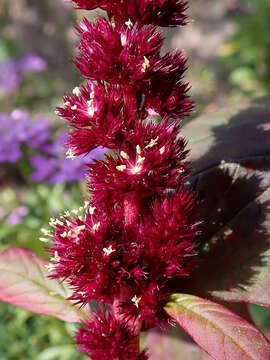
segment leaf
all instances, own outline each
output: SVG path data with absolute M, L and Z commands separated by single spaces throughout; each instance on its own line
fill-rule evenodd
M 208 360 L 212 359 L 203 351 L 183 329 L 176 325 L 169 331 L 163 331 L 157 328 L 149 331 L 146 338 L 145 346 L 151 360 Z M 248 310 L 248 305 L 244 303 L 225 303 L 224 306 L 239 315 L 253 325 L 254 323 Z
M 48 274 L 45 265 L 48 264 L 48 261 L 37 256 L 26 249 L 18 248 L 10 248 L 0 252 L 0 301 L 19 306 L 32 312 L 52 316 L 68 322 L 81 322 L 87 319 L 87 308 L 81 309 L 74 305 L 66 298 L 71 295 L 70 291 L 66 285 L 56 280 L 51 280 L 47 278 Z
M 181 280 L 174 286 L 174 291 L 183 292 L 205 297 L 236 302 L 248 302 L 266 306 L 270 306 L 270 96 L 247 104 L 245 103 L 203 117 L 193 121 L 184 128 L 183 133 L 190 141 L 189 145 L 193 162 L 193 172 L 190 180 L 198 194 L 201 201 L 199 217 L 204 222 L 201 228 L 202 233 L 199 239 L 200 262 L 197 269 L 192 276 L 192 280 Z
M 270 344 L 261 332 L 245 320 L 219 304 L 192 295 L 182 294 L 176 294 L 171 296 L 171 301 L 164 307 L 167 312 L 194 340 L 198 345 L 212 357 L 217 360 L 270 360 Z
M 208 360 L 212 359 L 201 349 L 197 346 L 195 342 L 190 338 L 188 334 L 178 327 L 174 327 L 173 332 L 166 333 L 158 329 L 154 329 L 149 331 L 145 342 L 145 347 L 149 355 L 149 359 L 154 360 Z

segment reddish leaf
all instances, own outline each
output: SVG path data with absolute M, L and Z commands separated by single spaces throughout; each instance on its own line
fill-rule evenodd
M 183 329 L 176 325 L 169 331 L 163 331 L 159 329 L 154 329 L 149 331 L 146 338 L 145 346 L 151 360 L 208 360 L 212 359 L 203 351 Z M 253 321 L 248 310 L 248 305 L 244 303 L 224 303 L 224 305 L 232 311 L 248 321 L 254 325 Z
M 192 295 L 182 294 L 176 294 L 171 297 L 171 301 L 166 305 L 165 309 L 170 316 L 193 338 L 198 345 L 212 357 L 217 360 L 270 360 L 270 344 L 261 332 L 245 320 L 219 304 Z
M 191 181 L 197 191 L 202 202 L 200 206 L 200 217 L 204 222 L 202 226 L 200 263 L 197 270 L 193 273 L 192 280 L 178 282 L 174 290 L 205 297 L 211 297 L 221 300 L 256 303 L 261 305 L 270 306 L 270 98 L 268 97 L 250 103 L 203 117 L 188 124 L 184 129 L 185 135 L 191 140 L 190 145 L 194 169 Z
M 64 284 L 56 280 L 51 280 L 47 278 L 48 273 L 44 266 L 49 262 L 37 256 L 25 249 L 17 248 L 10 248 L 0 253 L 0 301 L 5 302 L 22 307 L 32 312 L 52 316 L 68 322 L 80 322 L 87 317 L 86 310 L 79 309 L 66 299 L 70 294 L 69 290 Z
M 166 333 L 158 329 L 151 330 L 148 334 L 146 339 L 145 346 L 149 355 L 149 360 L 208 360 L 212 359 L 201 349 L 197 346 L 194 342 L 183 330 L 177 327 L 172 331 L 174 332 Z

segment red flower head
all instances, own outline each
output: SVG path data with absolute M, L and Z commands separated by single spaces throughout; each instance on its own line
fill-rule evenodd
M 80 208 L 80 215 L 75 218 L 71 217 L 69 211 L 59 219 L 50 221 L 55 230 L 54 244 L 50 249 L 52 263 L 50 267 L 52 272 L 51 277 L 66 279 L 73 286 L 74 294 L 70 297 L 78 303 L 85 304 L 92 300 L 112 304 L 117 301 L 120 307 L 119 312 L 125 317 L 142 323 L 143 328 L 147 329 L 166 319 L 162 304 L 164 303 L 169 293 L 168 280 L 177 277 L 187 277 L 194 267 L 195 244 L 193 240 L 198 231 L 198 225 L 195 220 L 193 195 L 190 191 L 182 189 L 170 197 L 165 196 L 160 200 L 155 200 L 151 208 L 151 212 L 143 206 L 139 209 L 139 213 L 143 214 L 142 220 L 135 232 L 126 231 L 123 225 L 124 213 L 121 205 L 116 206 L 109 214 L 100 204 L 96 210 L 95 207 Z
M 108 12 L 109 16 L 114 16 L 116 21 L 122 24 L 126 21 L 134 22 L 138 21 L 141 26 L 149 24 L 160 26 L 169 26 L 167 27 L 181 26 L 186 24 L 186 16 L 184 13 L 187 7 L 187 2 L 182 0 L 160 0 L 156 1 L 150 0 L 87 0 L 73 0 L 74 4 L 83 9 L 91 10 L 99 7 L 100 8 Z
M 145 278 L 137 289 L 133 287 L 133 293 L 134 297 L 121 304 L 122 309 L 121 312 L 127 319 L 139 319 L 142 323 L 142 329 L 146 330 L 159 324 L 163 320 L 167 318 L 163 310 L 163 306 L 166 302 L 167 297 L 170 292 L 170 279 L 189 276 L 196 264 L 195 256 L 196 254 L 196 246 L 194 239 L 198 233 L 198 222 L 196 222 L 195 205 L 194 194 L 186 189 L 182 188 L 176 194 L 169 196 L 165 196 L 159 200 L 156 198 L 151 208 L 152 212 L 147 215 L 142 216 L 142 220 L 137 234 L 137 244 L 143 244 L 144 251 L 142 259 L 143 261 Z
M 91 23 L 85 19 L 78 29 L 78 33 L 80 38 L 79 53 L 75 62 L 82 75 L 91 80 L 104 80 L 110 83 L 133 84 L 149 81 L 150 77 L 150 73 L 154 63 L 159 59 L 162 43 L 162 39 L 160 33 L 156 32 L 154 27 L 150 26 L 143 28 L 139 28 L 136 24 L 130 28 L 126 26 L 118 26 L 104 19 L 100 19 L 96 24 Z
M 71 299 L 76 300 L 78 303 L 85 304 L 91 300 L 109 303 L 113 302 L 115 297 L 119 297 L 120 287 L 134 286 L 143 276 L 143 270 L 140 269 L 141 263 L 140 259 L 143 249 L 137 247 L 135 242 L 128 241 L 127 236 L 123 230 L 123 212 L 121 208 L 116 208 L 109 214 L 105 212 L 100 208 L 91 207 L 86 209 L 86 213 L 75 218 L 65 216 L 60 220 L 53 221 L 52 224 L 55 228 L 54 244 L 50 249 L 52 263 L 51 267 L 52 273 L 51 277 L 67 279 L 74 289 L 74 293 Z M 80 212 L 84 212 L 83 207 Z
M 126 129 L 129 123 L 132 119 L 133 108 L 125 106 L 123 95 L 123 90 L 120 86 L 101 83 L 88 82 L 86 86 L 76 87 L 73 91 L 73 95 L 68 95 L 64 96 L 64 107 L 57 107 L 58 114 L 68 121 L 72 128 L 72 132 L 69 134 L 70 140 L 68 145 L 72 153 L 76 155 L 87 153 L 100 145 L 109 148 L 114 148 L 122 143 L 124 139 Z
M 147 360 L 148 358 L 145 352 L 140 352 L 135 348 L 136 338 L 131 328 L 126 324 L 116 319 L 113 314 L 106 314 L 102 312 L 99 312 L 95 315 L 93 320 L 85 324 L 86 329 L 80 329 L 77 335 L 77 342 L 79 349 L 94 360 L 107 360 L 111 359 L 124 360 Z
M 94 202 L 97 203 L 107 202 L 108 203 L 122 201 L 127 194 L 132 192 L 137 194 L 138 200 L 156 194 L 163 194 L 166 190 L 178 187 L 179 183 L 187 174 L 188 170 L 187 163 L 185 160 L 187 153 L 185 149 L 185 141 L 181 138 L 177 138 L 179 127 L 174 123 L 169 124 L 164 121 L 159 126 L 152 121 L 145 124 L 137 125 L 133 133 L 126 138 L 118 152 L 117 157 L 107 156 L 106 160 L 97 162 L 90 165 L 89 182 L 90 189 L 94 196 Z

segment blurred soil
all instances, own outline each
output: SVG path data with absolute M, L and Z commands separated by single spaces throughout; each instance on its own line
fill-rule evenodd
M 202 107 L 206 107 L 206 110 L 213 111 L 226 103 L 227 95 L 229 91 L 229 86 L 223 64 L 220 58 L 220 53 L 222 46 L 234 31 L 235 27 L 234 23 L 230 21 L 229 14 L 237 9 L 237 6 L 233 0 L 190 0 L 189 16 L 191 20 L 189 25 L 180 29 L 166 30 L 166 33 L 170 35 L 170 44 L 172 49 L 184 49 L 189 59 L 189 69 L 187 75 L 188 79 L 192 85 L 192 94 L 198 104 Z

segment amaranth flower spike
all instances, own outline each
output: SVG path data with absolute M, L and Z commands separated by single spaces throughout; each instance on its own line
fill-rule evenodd
M 75 64 L 87 81 L 85 85 L 74 88 L 72 95 L 64 95 L 64 105 L 57 109 L 60 116 L 67 120 L 71 128 L 68 141 L 69 153 L 73 155 L 86 154 L 100 145 L 111 150 L 103 161 L 97 161 L 89 165 L 87 180 L 90 193 L 90 200 L 78 210 L 68 211 L 57 219 L 51 219 L 51 225 L 54 229 L 53 245 L 49 249 L 51 256 L 51 263 L 48 268 L 52 277 L 68 280 L 73 289 L 72 299 L 83 306 L 92 300 L 100 303 L 101 310 L 79 332 L 76 339 L 80 349 L 94 360 L 124 360 L 128 359 L 147 360 L 146 352 L 139 353 L 138 342 L 140 331 L 164 324 L 169 320 L 163 308 L 170 294 L 170 280 L 180 277 L 188 277 L 196 265 L 196 236 L 198 232 L 198 224 L 195 214 L 196 202 L 195 195 L 186 186 L 189 167 L 185 140 L 179 135 L 181 117 L 189 115 L 193 104 L 187 94 L 190 85 L 182 80 L 186 67 L 186 60 L 181 52 L 161 54 L 163 39 L 155 25 L 168 26 L 184 25 L 186 21 L 186 2 L 172 0 L 154 1 L 150 0 L 108 1 L 74 0 L 75 7 L 92 10 L 98 7 L 108 12 L 108 19 L 100 18 L 94 23 L 84 20 L 77 29 L 80 41 Z

